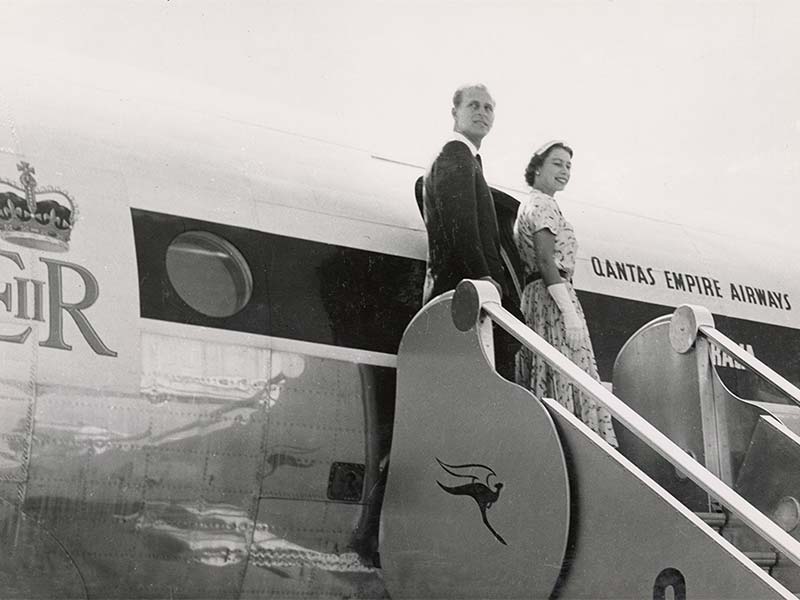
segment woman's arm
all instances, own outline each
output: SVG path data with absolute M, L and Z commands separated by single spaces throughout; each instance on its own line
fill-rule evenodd
M 549 293 L 557 305 L 562 314 L 565 328 L 565 335 L 567 343 L 573 349 L 579 348 L 583 342 L 583 326 L 571 298 L 566 284 L 562 278 L 555 263 L 554 256 L 555 235 L 547 229 L 542 229 L 534 233 L 533 237 L 536 254 L 537 266 Z
M 548 229 L 540 229 L 533 234 L 533 240 L 538 271 L 542 274 L 542 279 L 547 286 L 563 282 L 554 258 L 555 235 Z

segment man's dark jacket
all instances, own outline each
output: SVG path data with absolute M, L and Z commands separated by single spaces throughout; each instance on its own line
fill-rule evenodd
M 500 253 L 500 240 L 496 215 L 491 193 L 482 172 L 481 166 L 465 143 L 458 141 L 450 141 L 445 145 L 424 176 L 423 213 L 428 235 L 428 277 L 433 279 L 427 283 L 423 303 L 444 292 L 453 289 L 463 278 L 478 279 L 489 275 L 506 291 L 508 287 Z

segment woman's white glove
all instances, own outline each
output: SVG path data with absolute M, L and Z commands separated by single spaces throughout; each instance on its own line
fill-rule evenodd
M 562 314 L 565 326 L 566 340 L 570 348 L 577 349 L 581 346 L 584 336 L 584 327 L 570 296 L 569 291 L 565 283 L 561 282 L 547 286 L 548 292 L 556 303 Z

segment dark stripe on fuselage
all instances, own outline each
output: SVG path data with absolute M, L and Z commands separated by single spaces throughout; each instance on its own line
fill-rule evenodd
M 633 333 L 653 319 L 674 312 L 674 307 L 581 291 L 578 294 L 589 327 L 601 380 L 612 381 L 613 364 L 620 349 Z M 796 385 L 800 384 L 800 330 L 750 320 L 714 315 L 715 327 L 737 343 L 752 345 L 755 356 Z M 746 398 L 766 399 L 764 394 L 769 392 L 769 386 L 747 371 L 718 365 L 718 371 L 725 384 L 734 392 Z
M 425 263 L 418 260 L 158 213 L 132 209 L 139 272 L 141 317 L 395 354 L 403 331 L 420 306 Z M 238 313 L 226 319 L 204 316 L 183 302 L 169 281 L 165 258 L 170 242 L 181 233 L 190 230 L 211 232 L 228 240 L 242 253 L 253 273 L 253 292 L 251 301 Z M 652 319 L 673 312 L 672 307 L 582 291 L 579 295 L 588 323 L 602 380 L 611 381 L 614 360 L 625 341 L 637 330 Z M 741 319 L 715 315 L 716 326 L 735 341 L 752 345 L 756 356 L 793 382 L 800 383 L 800 330 Z M 742 370 L 721 367 L 720 372 L 733 391 L 754 398 L 754 379 Z
M 132 213 L 139 275 L 141 317 L 395 354 L 404 329 L 421 305 L 424 261 L 279 235 L 254 230 L 153 212 L 133 209 Z M 176 236 L 187 231 L 205 231 L 222 237 L 235 246 L 247 261 L 253 276 L 253 289 L 251 299 L 244 308 L 232 316 L 223 318 L 210 317 L 195 310 L 183 301 L 170 282 L 166 265 L 167 249 Z

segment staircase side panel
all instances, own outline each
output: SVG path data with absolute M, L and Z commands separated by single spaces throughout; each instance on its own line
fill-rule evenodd
M 381 526 L 381 561 L 383 575 L 392 598 L 548 598 L 560 572 L 567 541 L 569 514 L 568 484 L 563 452 L 551 417 L 531 393 L 497 375 L 488 362 L 476 329 L 463 333 L 454 328 L 450 314 L 448 298 L 428 304 L 407 329 L 399 351 L 395 424 Z
M 794 597 L 790 592 L 769 576 L 629 461 L 609 446 L 571 414 L 553 401 L 546 402 L 557 425 L 567 458 L 571 486 L 572 512 L 570 539 L 563 577 L 556 597 L 560 600 L 626 600 L 671 597 L 660 595 L 671 584 L 682 580 L 685 585 L 685 598 L 744 600 Z M 674 598 L 682 597 L 673 585 Z
M 613 393 L 684 450 L 691 453 L 701 464 L 705 464 L 705 449 L 697 367 L 695 353 L 680 354 L 672 350 L 669 340 L 669 322 L 662 322 L 641 330 L 629 340 L 617 358 L 614 368 L 613 379 Z M 709 511 L 708 495 L 627 430 L 617 429 L 620 451 L 660 485 L 668 490 L 694 511 Z

